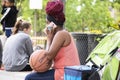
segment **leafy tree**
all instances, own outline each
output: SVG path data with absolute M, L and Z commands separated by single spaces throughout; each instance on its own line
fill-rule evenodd
M 43 9 L 40 10 L 37 10 L 37 9 L 35 10 L 34 9 L 31 9 L 29 8 L 29 3 L 28 0 L 22 0 L 22 2 L 21 3 L 19 3 L 19 0 L 17 4 L 19 4 L 18 6 L 20 6 L 19 10 L 20 9 L 19 16 L 22 16 L 23 19 L 29 20 L 32 24 L 33 25 L 33 29 L 35 31 L 36 30 L 36 32 L 42 32 L 43 29 L 45 25 L 45 17 L 47 17 L 45 16 L 45 11 L 44 10 L 45 10 L 45 7 L 44 6 L 46 5 L 46 2 L 43 0 Z M 35 22 L 35 17 L 36 17 L 36 20 L 38 20 Z M 22 4 L 20 5 L 20 4 Z M 36 25 L 35 25 L 36 24 Z
M 94 1 L 92 0 L 81 0 L 75 1 L 71 0 L 70 2 L 70 0 L 66 2 L 66 14 L 67 18 L 66 25 L 67 26 L 70 28 L 66 28 L 70 31 L 80 31 L 91 30 L 96 29 L 104 31 L 102 32 L 106 32 L 107 29 L 108 31 L 108 26 L 110 22 L 112 22 L 113 19 L 112 18 L 110 14 L 109 8 L 110 4 L 110 2 L 106 0 L 103 1 L 99 0 Z M 78 11 L 76 10 L 78 6 L 79 7 L 81 8 Z M 71 15 L 71 19 L 70 17 Z
M 66 17 L 66 21 L 65 25 L 64 25 L 66 29 L 72 32 L 75 31 L 82 31 L 84 32 L 86 30 L 95 30 L 93 29 L 102 30 L 104 32 L 108 32 L 114 29 L 110 27 L 112 22 L 112 24 L 120 20 L 120 0 L 113 0 L 113 2 L 111 2 L 108 0 L 63 0 L 61 1 L 65 2 L 65 12 L 64 10 Z M 38 33 L 42 32 L 43 28 L 44 28 L 46 23 L 45 22 L 46 15 L 45 12 L 45 6 L 48 0 L 43 0 L 43 8 L 40 10 L 33 10 L 29 8 L 29 0 L 16 0 L 16 5 L 19 10 L 19 12 L 18 17 L 22 17 L 22 18 L 27 20 L 31 22 L 33 26 L 33 30 L 36 30 L 37 32 Z M 111 6 L 116 12 L 116 17 L 114 18 L 111 17 L 110 8 Z M 37 20 L 36 24 L 37 24 L 35 27 L 35 13 L 36 15 Z M 1 11 L 1 6 L 0 9 Z M 36 29 L 35 28 L 36 26 Z

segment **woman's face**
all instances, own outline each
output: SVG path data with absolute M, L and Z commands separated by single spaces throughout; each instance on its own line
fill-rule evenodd
M 32 29 L 31 25 L 27 30 L 26 27 L 23 31 L 27 34 L 30 34 L 31 32 L 31 27 Z
M 12 6 L 14 4 L 12 3 L 11 3 L 7 0 L 5 0 L 5 6 L 8 7 Z
M 49 22 L 46 18 L 46 26 L 50 24 L 50 20 Z

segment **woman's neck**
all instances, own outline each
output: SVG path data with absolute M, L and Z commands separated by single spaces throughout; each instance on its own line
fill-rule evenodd
M 65 29 L 61 26 L 57 26 L 56 31 L 57 32 Z

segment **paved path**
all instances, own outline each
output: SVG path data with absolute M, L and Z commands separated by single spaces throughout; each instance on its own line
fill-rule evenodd
M 24 80 L 25 76 L 31 72 L 9 72 L 2 70 L 0 70 L 0 80 Z

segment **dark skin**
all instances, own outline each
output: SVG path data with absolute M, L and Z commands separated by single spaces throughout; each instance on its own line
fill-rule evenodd
M 48 50 L 46 50 L 46 54 L 48 55 L 48 59 L 51 60 L 53 60 L 59 51 L 62 47 L 65 47 L 70 44 L 71 40 L 70 34 L 61 26 L 58 26 L 54 24 L 55 25 L 51 24 L 48 20 L 47 22 L 47 26 L 50 25 L 52 25 L 53 29 L 50 31 L 46 29 L 48 28 L 45 29 L 47 37 L 47 42 Z

